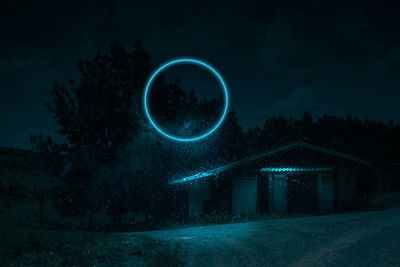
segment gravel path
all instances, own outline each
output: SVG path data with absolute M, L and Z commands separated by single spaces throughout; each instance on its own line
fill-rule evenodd
M 242 223 L 197 227 L 170 230 L 143 232 L 155 238 L 175 241 L 183 243 L 186 249 L 186 266 L 305 266 L 400 266 L 400 208 L 391 210 L 368 212 L 292 218 Z M 139 233 L 128 233 L 128 235 L 134 235 Z

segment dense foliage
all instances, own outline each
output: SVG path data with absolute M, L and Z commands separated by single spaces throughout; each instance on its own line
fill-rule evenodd
M 128 52 L 118 43 L 111 44 L 109 54 L 98 54 L 91 59 L 80 61 L 78 65 L 81 76 L 79 83 L 72 82 L 68 87 L 56 85 L 52 92 L 52 101 L 47 106 L 61 127 L 59 131 L 68 141 L 65 145 L 56 144 L 50 139 L 38 136 L 31 138 L 44 153 L 63 184 L 54 193 L 57 207 L 65 214 L 76 215 L 101 211 L 107 211 L 113 218 L 116 224 L 120 224 L 122 215 L 128 212 L 166 216 L 166 211 L 171 214 L 173 202 L 176 198 L 168 189 L 167 180 L 176 176 L 188 175 L 222 165 L 259 152 L 295 141 L 303 141 L 361 157 L 378 165 L 386 165 L 396 163 L 400 155 L 400 126 L 393 123 L 385 124 L 381 122 L 363 121 L 349 116 L 345 118 L 326 115 L 315 120 L 307 112 L 299 119 L 285 118 L 280 116 L 267 119 L 263 127 L 255 127 L 244 133 L 233 110 L 230 112 L 222 127 L 212 136 L 199 142 L 182 144 L 171 142 L 162 138 L 151 129 L 146 122 L 141 107 L 142 90 L 146 79 L 154 67 L 148 54 L 137 41 L 133 51 Z M 215 122 L 221 112 L 222 98 L 214 100 L 199 99 L 193 91 L 187 92 L 182 88 L 178 78 L 171 83 L 161 76 L 155 81 L 150 104 L 154 116 L 160 124 L 168 130 L 182 136 L 188 136 L 202 132 Z
M 272 117 L 266 120 L 263 128 L 256 127 L 248 130 L 246 137 L 248 144 L 250 154 L 255 153 L 295 141 L 302 141 L 329 148 L 341 152 L 357 156 L 380 166 L 390 164 L 397 163 L 400 156 L 400 125 L 395 125 L 392 121 L 387 124 L 380 122 L 376 122 L 367 120 L 363 121 L 359 119 L 350 116 L 342 117 L 324 115 L 322 118 L 313 119 L 309 113 L 305 113 L 300 119 L 285 118 L 280 116 L 278 117 Z

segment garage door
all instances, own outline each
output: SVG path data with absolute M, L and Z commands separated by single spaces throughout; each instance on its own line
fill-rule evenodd
M 249 178 L 237 178 L 233 180 L 233 188 L 232 192 L 233 192 L 232 206 L 233 214 L 237 215 L 244 214 L 256 214 L 257 188 L 257 181 L 256 177 L 251 177 Z

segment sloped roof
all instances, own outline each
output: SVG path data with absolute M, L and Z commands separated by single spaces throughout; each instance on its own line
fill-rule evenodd
M 190 181 L 215 175 L 217 175 L 225 171 L 235 168 L 243 166 L 253 161 L 272 156 L 277 153 L 293 149 L 294 148 L 301 147 L 316 151 L 347 160 L 352 161 L 359 164 L 367 166 L 372 166 L 369 162 L 348 154 L 341 153 L 333 150 L 317 146 L 303 142 L 295 142 L 290 144 L 286 145 L 270 150 L 248 157 L 226 165 L 205 172 L 201 172 L 194 175 L 172 180 L 168 183 L 173 184 Z

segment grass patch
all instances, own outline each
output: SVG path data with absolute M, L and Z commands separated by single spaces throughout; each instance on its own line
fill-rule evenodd
M 167 241 L 157 240 L 145 235 L 140 235 L 135 237 L 136 241 L 135 249 L 133 252 L 133 254 L 143 257 L 146 264 L 146 266 L 152 267 L 161 266 L 170 267 L 179 266 L 183 266 L 184 262 L 184 253 L 182 245 L 179 243 L 174 243 Z
M 382 209 L 396 208 L 400 208 L 400 192 L 378 192 L 370 202 L 370 206 L 371 208 Z
M 1 243 L 0 252 L 0 261 L 3 266 L 92 266 L 96 263 L 107 264 L 111 264 L 121 261 L 122 251 L 119 246 L 115 245 L 112 239 L 105 234 L 97 233 L 76 232 L 30 231 L 15 231 L 2 231 L 0 234 Z
M 183 252 L 180 245 L 162 241 L 155 240 L 145 236 L 130 238 L 125 234 L 90 232 L 72 232 L 50 231 L 10 231 L 2 230 L 0 233 L 0 266 L 119 266 L 123 264 L 127 264 L 127 266 L 182 266 Z

